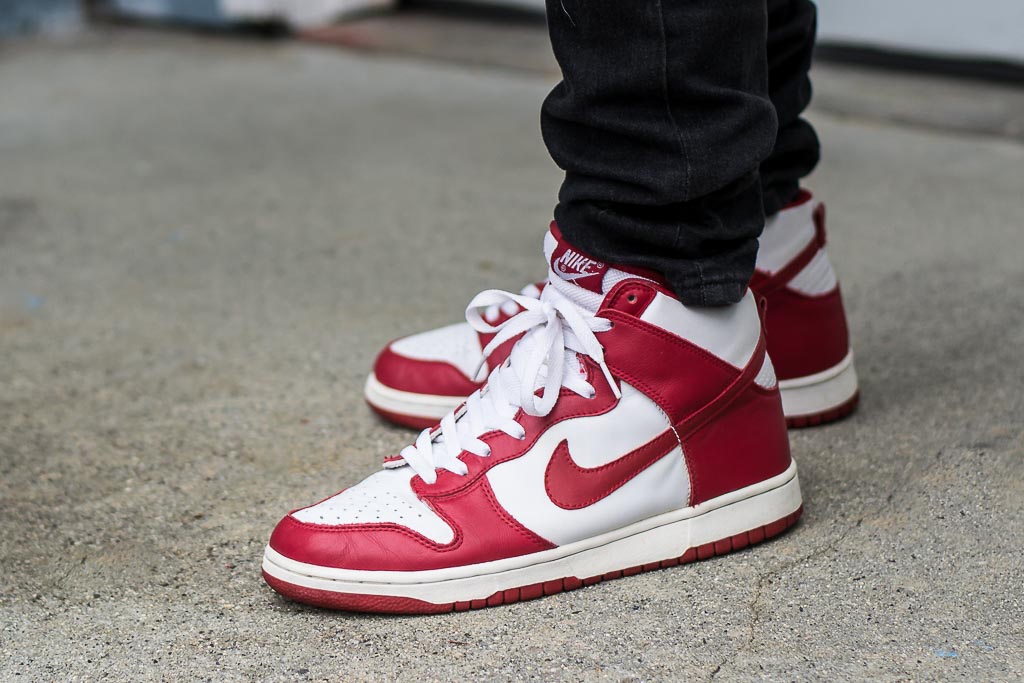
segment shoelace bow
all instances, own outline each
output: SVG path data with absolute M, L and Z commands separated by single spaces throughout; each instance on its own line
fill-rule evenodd
M 493 325 L 498 319 L 503 314 L 509 317 L 514 316 L 519 310 L 518 305 L 514 299 L 506 299 L 501 303 L 493 304 L 487 307 L 482 316 L 486 322 Z M 541 291 L 537 285 L 530 283 L 520 290 L 520 295 L 535 299 L 539 298 Z
M 482 458 L 490 455 L 490 447 L 478 437 L 495 429 L 518 439 L 526 438 L 525 429 L 514 419 L 521 407 L 526 414 L 540 417 L 551 413 L 562 386 L 589 399 L 597 394 L 594 388 L 572 365 L 573 354 L 587 355 L 598 364 L 617 399 L 621 396 L 604 358 L 604 350 L 595 334 L 611 329 L 612 321 L 587 314 L 553 288 L 547 287 L 541 299 L 498 290 L 487 290 L 473 298 L 466 310 L 467 321 L 479 332 L 496 334 L 483 351 L 482 365 L 497 347 L 523 333 L 523 338 L 515 344 L 508 360 L 492 371 L 485 386 L 468 397 L 462 410 L 448 413 L 437 428 L 421 431 L 414 444 L 400 451 L 400 459 L 387 463 L 389 468 L 407 464 L 428 484 L 435 483 L 438 469 L 461 475 L 468 474 L 468 467 L 458 457 L 464 450 Z M 524 310 L 500 324 L 492 325 L 481 316 L 480 310 L 510 303 L 516 304 Z

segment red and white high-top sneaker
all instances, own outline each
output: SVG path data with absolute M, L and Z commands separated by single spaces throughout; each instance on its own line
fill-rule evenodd
M 809 426 L 837 420 L 853 412 L 859 396 L 843 303 L 836 276 L 825 251 L 824 205 L 814 202 L 810 193 L 803 190 L 797 200 L 766 222 L 751 288 L 767 300 L 766 323 L 769 355 L 775 365 L 783 400 L 783 407 L 789 427 Z M 415 428 L 431 427 L 446 413 L 461 404 L 467 395 L 483 385 L 487 372 L 506 360 L 511 344 L 495 349 L 482 366 L 483 350 L 493 336 L 461 323 L 394 340 L 379 355 L 364 388 L 366 401 L 378 414 L 396 423 Z M 512 300 L 491 307 L 484 316 L 493 325 L 523 310 Z M 539 298 L 542 285 L 529 285 L 521 295 Z
M 795 464 L 791 459 L 780 397 L 753 293 L 729 308 L 688 309 L 659 284 L 586 257 L 562 241 L 554 227 L 544 246 L 552 271 L 540 299 L 491 290 L 473 299 L 466 315 L 476 329 L 494 335 L 484 353 L 516 339 L 506 360 L 491 372 L 484 386 L 398 455 L 385 459 L 383 470 L 319 503 L 289 513 L 273 531 L 262 565 L 265 580 L 282 595 L 317 606 L 362 611 L 428 613 L 484 607 L 523 600 L 740 549 L 782 532 L 798 520 L 802 506 Z M 523 312 L 493 326 L 478 311 L 513 300 Z
M 512 345 L 512 339 L 485 356 L 483 350 L 494 337 L 494 333 L 475 330 L 469 323 L 463 322 L 398 339 L 388 344 L 379 354 L 364 389 L 365 398 L 372 409 L 383 417 L 398 424 L 418 429 L 434 426 L 445 414 L 458 407 L 470 393 L 482 388 L 489 372 L 506 360 Z M 513 299 L 489 306 L 482 314 L 484 321 L 493 326 L 504 322 L 524 309 Z M 521 290 L 520 296 L 538 300 L 545 283 L 529 284 Z
M 803 190 L 796 200 L 767 221 L 760 242 L 755 273 L 750 284 L 752 290 L 767 301 L 766 330 L 769 354 L 776 370 L 788 425 L 792 427 L 810 426 L 836 420 L 852 413 L 858 402 L 858 383 L 839 284 L 824 247 L 826 242 L 824 205 L 814 201 L 810 192 Z

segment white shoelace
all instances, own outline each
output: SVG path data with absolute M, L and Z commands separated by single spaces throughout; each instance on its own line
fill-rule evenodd
M 501 314 L 512 317 L 519 311 L 519 307 L 515 300 L 510 298 L 500 303 L 493 304 L 487 307 L 482 317 L 488 323 L 492 324 L 496 322 Z M 520 295 L 536 299 L 540 297 L 541 291 L 539 287 L 535 284 L 531 283 L 526 286 L 520 291 Z
M 613 327 L 610 321 L 586 313 L 553 288 L 547 287 L 541 299 L 497 290 L 485 290 L 471 301 L 466 312 L 467 321 L 479 332 L 496 334 L 484 350 L 484 359 L 500 345 L 523 333 L 523 338 L 516 343 L 508 360 L 492 371 L 485 386 L 469 396 L 462 411 L 448 413 L 436 429 L 422 431 L 414 444 L 402 450 L 401 459 L 386 464 L 387 468 L 407 464 L 428 484 L 435 483 L 438 469 L 461 475 L 468 474 L 468 467 L 458 457 L 464 450 L 482 458 L 490 455 L 490 447 L 478 437 L 496 429 L 518 439 L 526 438 L 525 429 L 514 419 L 521 407 L 528 415 L 543 416 L 552 412 L 562 386 L 585 398 L 594 398 L 597 390 L 582 376 L 575 354 L 587 355 L 598 364 L 616 397 L 622 396 L 604 359 L 604 349 L 595 335 Z M 501 305 L 512 302 L 524 310 L 496 327 L 485 321 L 479 310 Z

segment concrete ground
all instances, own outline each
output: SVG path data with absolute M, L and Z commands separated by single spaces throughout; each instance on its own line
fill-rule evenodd
M 0 51 L 0 675 L 0 680 L 750 680 L 1013 680 L 1024 676 L 1024 512 L 1024 234 L 1024 146 L 1015 140 L 944 133 L 813 111 L 827 152 L 810 185 L 830 205 L 832 255 L 844 283 L 862 385 L 863 407 L 848 421 L 791 435 L 807 501 L 803 523 L 779 540 L 729 556 L 492 610 L 425 618 L 393 618 L 329 613 L 286 602 L 263 585 L 258 569 L 262 547 L 280 515 L 356 481 L 412 437 L 375 419 L 361 401 L 361 383 L 378 348 L 392 337 L 457 319 L 470 295 L 488 286 L 514 288 L 543 274 L 539 246 L 560 178 L 539 141 L 537 109 L 551 78 L 398 58 L 358 56 L 323 47 L 118 31 L 55 44 L 10 43 Z

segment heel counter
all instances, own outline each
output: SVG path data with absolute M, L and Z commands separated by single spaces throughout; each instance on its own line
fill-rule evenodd
M 772 293 L 767 297 L 766 336 L 768 352 L 774 363 L 779 380 L 784 380 L 816 374 L 834 366 L 845 358 L 849 350 L 849 337 L 847 321 L 840 288 L 838 284 L 831 292 L 818 296 L 810 296 L 785 288 Z
M 790 466 L 791 460 L 788 436 L 778 388 L 764 389 L 753 384 L 742 392 L 730 406 L 718 416 L 682 438 L 683 451 L 691 481 L 691 505 L 695 505 L 783 473 Z

